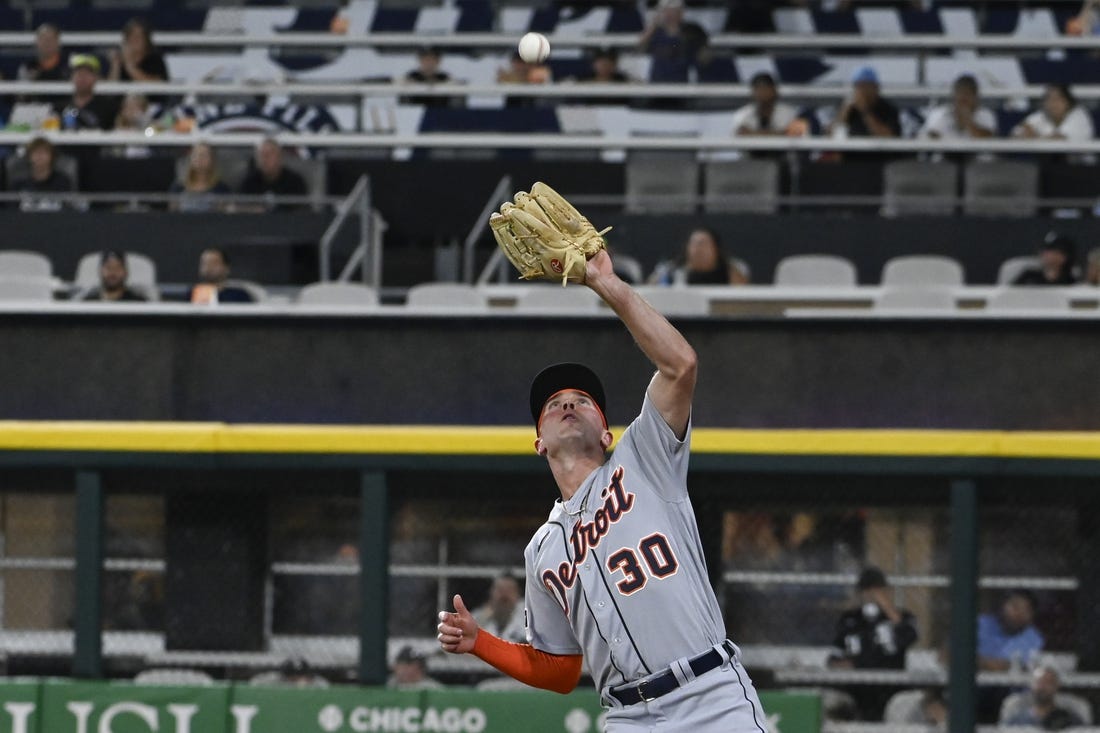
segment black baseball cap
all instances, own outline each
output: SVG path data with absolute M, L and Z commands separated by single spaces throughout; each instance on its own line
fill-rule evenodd
M 860 590 L 887 587 L 887 583 L 886 578 L 882 570 L 873 566 L 869 566 L 862 571 L 857 582 L 857 588 Z
M 583 364 L 567 362 L 548 366 L 538 373 L 531 384 L 530 393 L 530 406 L 532 418 L 537 428 L 543 406 L 551 396 L 563 390 L 570 389 L 582 391 L 591 396 L 605 417 L 604 421 L 606 426 L 606 400 L 603 385 L 595 372 Z
M 1045 250 L 1056 250 L 1062 252 L 1068 259 L 1073 259 L 1075 255 L 1076 246 L 1073 239 L 1056 231 L 1051 231 L 1047 233 L 1039 247 L 1040 251 Z

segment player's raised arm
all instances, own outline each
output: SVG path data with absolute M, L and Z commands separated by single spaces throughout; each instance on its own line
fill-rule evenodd
M 610 256 L 604 249 L 587 261 L 585 283 L 603 299 L 621 319 L 642 350 L 658 369 L 648 389 L 649 397 L 666 422 L 680 439 L 684 437 L 688 423 L 696 379 L 697 357 L 694 350 L 678 330 L 614 273 Z

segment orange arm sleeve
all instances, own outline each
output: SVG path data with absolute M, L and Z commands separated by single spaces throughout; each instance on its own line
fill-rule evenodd
M 483 630 L 478 630 L 472 653 L 502 672 L 521 682 L 532 686 L 565 694 L 575 689 L 579 681 L 582 668 L 582 655 L 555 655 L 538 650 L 527 644 L 518 644 L 505 641 Z

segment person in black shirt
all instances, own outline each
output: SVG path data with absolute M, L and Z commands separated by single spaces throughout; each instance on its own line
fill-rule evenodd
M 71 57 L 73 95 L 58 112 L 66 129 L 92 129 L 109 130 L 113 128 L 119 106 L 117 99 L 95 95 L 95 87 L 99 78 L 100 68 L 99 60 L 92 54 L 78 54 Z
M 138 18 L 131 18 L 122 29 L 122 42 L 120 48 L 112 50 L 110 57 L 110 69 L 107 77 L 113 81 L 137 81 L 146 82 L 167 81 L 168 71 L 164 58 L 153 44 L 149 24 Z
M 31 140 L 26 147 L 26 155 L 29 166 L 29 172 L 27 176 L 14 180 L 10 186 L 11 190 L 27 194 L 20 203 L 20 208 L 25 211 L 54 211 L 62 208 L 62 203 L 57 197 L 43 196 L 35 196 L 29 194 L 69 193 L 75 190 L 74 182 L 66 175 L 56 169 L 56 149 L 47 139 L 39 137 Z
M 834 643 L 835 651 L 828 660 L 828 667 L 843 669 L 904 669 L 906 650 L 918 639 L 914 614 L 895 606 L 885 575 L 879 568 L 871 566 L 863 570 L 859 577 L 856 588 L 859 605 L 843 612 L 838 622 Z M 850 689 L 865 720 L 881 719 L 882 710 L 892 690 L 887 687 L 861 685 Z
M 899 111 L 895 106 L 880 95 L 879 80 L 876 70 L 869 66 L 863 66 L 856 71 L 852 78 L 852 94 L 842 107 L 833 124 L 834 132 L 839 125 L 844 128 L 848 137 L 877 137 L 888 138 L 899 137 L 901 133 Z
M 20 80 L 41 82 L 50 81 L 65 81 L 69 79 L 70 69 L 63 57 L 60 40 L 60 34 L 57 27 L 48 23 L 43 23 L 35 31 L 35 57 L 21 65 L 17 76 Z
M 1046 236 L 1038 251 L 1039 267 L 1026 270 L 1017 277 L 1013 285 L 1063 286 L 1072 285 L 1076 282 L 1075 271 L 1075 258 L 1076 250 L 1074 240 L 1051 230 Z
M 418 64 L 417 68 L 409 72 L 405 78 L 406 82 L 427 84 L 444 83 L 450 81 L 450 75 L 440 69 L 441 56 L 439 50 L 433 47 L 422 47 L 417 54 Z M 450 104 L 450 98 L 440 96 L 409 97 L 404 102 L 408 104 L 417 104 L 426 106 L 445 107 Z
M 208 246 L 200 255 L 199 268 L 199 283 L 192 287 L 190 301 L 197 304 L 210 305 L 221 303 L 254 303 L 252 295 L 245 289 L 227 284 L 230 272 L 230 259 L 223 249 Z
M 271 138 L 265 138 L 258 146 L 251 166 L 240 187 L 240 193 L 245 195 L 304 196 L 308 194 L 308 188 L 302 176 L 284 165 L 283 151 L 277 141 Z M 276 206 L 272 203 L 265 207 L 268 210 L 284 210 L 295 207 Z
M 108 250 L 102 253 L 100 261 L 100 286 L 91 290 L 82 297 L 82 301 L 137 302 L 143 302 L 147 299 L 127 286 L 128 272 L 125 253 L 120 251 Z

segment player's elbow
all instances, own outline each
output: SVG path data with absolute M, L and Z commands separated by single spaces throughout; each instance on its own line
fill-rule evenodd
M 582 671 L 580 662 L 578 661 L 575 669 L 570 669 L 568 673 L 555 680 L 552 687 L 546 688 L 561 694 L 567 694 L 575 690 L 579 683 Z
M 698 359 L 696 352 L 691 346 L 685 343 L 665 370 L 665 375 L 675 382 L 694 385 L 697 373 Z

